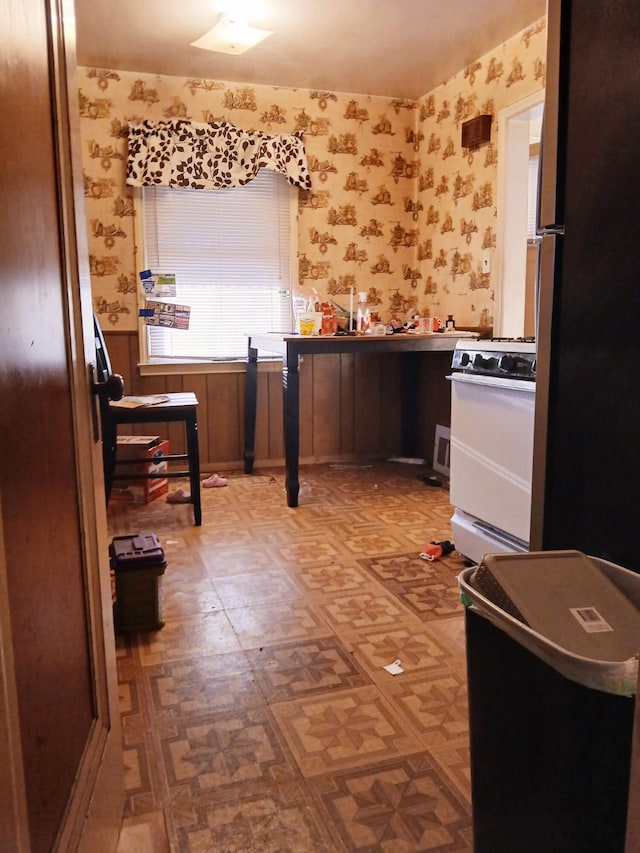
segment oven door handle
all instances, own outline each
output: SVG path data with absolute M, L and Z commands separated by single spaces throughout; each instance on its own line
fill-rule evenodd
M 475 386 L 482 386 L 489 387 L 493 389 L 502 389 L 512 391 L 518 391 L 528 393 L 535 393 L 536 387 L 535 381 L 514 379 L 476 374 L 472 375 L 461 373 L 456 373 L 446 376 L 447 380 Z

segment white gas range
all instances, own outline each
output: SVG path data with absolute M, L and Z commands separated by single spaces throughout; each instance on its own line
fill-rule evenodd
M 450 448 L 450 500 L 455 509 L 451 522 L 453 539 L 457 551 L 476 564 L 487 553 L 529 551 L 536 364 L 536 346 L 532 339 L 495 339 L 490 340 L 459 341 L 454 351 L 451 376 L 452 394 Z

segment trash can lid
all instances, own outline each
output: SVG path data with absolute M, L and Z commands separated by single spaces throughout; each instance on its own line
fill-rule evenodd
M 144 566 L 163 564 L 164 560 L 164 552 L 155 533 L 138 533 L 138 534 L 114 537 L 110 547 L 110 555 L 113 568 L 138 568 Z
M 576 654 L 593 659 L 611 661 L 627 660 L 640 650 L 640 611 L 604 573 L 594 559 L 576 550 L 486 555 L 470 578 L 470 584 L 503 610 L 560 646 Z
M 580 654 L 553 640 L 546 634 L 537 631 L 496 604 L 471 582 L 478 566 L 465 568 L 457 577 L 461 600 L 467 611 L 475 613 L 477 618 L 485 618 L 498 628 L 565 677 L 589 688 L 621 696 L 630 697 L 635 696 L 638 682 L 640 607 L 640 574 L 616 565 L 601 558 L 591 556 L 591 561 L 637 610 L 631 617 L 633 622 L 629 654 L 623 659 L 616 658 L 620 654 L 624 655 L 629 649 L 615 650 L 614 659 L 596 658 L 594 649 L 590 646 L 587 654 Z M 557 557 L 559 552 L 545 552 L 547 557 Z M 618 630 L 618 620 L 612 617 L 614 630 Z M 543 585 L 546 594 L 546 602 L 550 600 L 549 590 Z M 545 625 L 549 620 L 548 612 L 545 617 Z M 524 554 L 521 559 L 533 556 Z M 593 632 L 592 638 L 600 632 Z

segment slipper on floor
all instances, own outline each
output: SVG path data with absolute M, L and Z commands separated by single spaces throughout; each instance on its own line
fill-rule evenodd
M 202 481 L 202 486 L 206 488 L 213 488 L 222 487 L 227 485 L 227 479 L 220 477 L 216 472 L 206 479 Z
M 167 503 L 173 504 L 182 503 L 191 503 L 191 497 L 190 493 L 181 488 L 171 493 L 167 497 Z

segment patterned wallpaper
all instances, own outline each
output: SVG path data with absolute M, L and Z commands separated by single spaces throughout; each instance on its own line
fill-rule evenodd
M 79 68 L 79 101 L 85 201 L 94 305 L 104 327 L 130 331 L 137 329 L 137 273 L 134 254 L 132 190 L 125 183 L 127 122 L 180 117 L 196 121 L 223 120 L 244 129 L 278 133 L 303 131 L 313 189 L 299 193 L 299 254 L 297 290 L 310 295 L 314 290 L 348 308 L 350 289 L 367 292 L 369 303 L 385 322 L 414 310 L 425 316 L 454 314 L 459 325 L 491 325 L 494 299 L 491 275 L 481 273 L 481 255 L 495 246 L 498 111 L 544 86 L 545 23 L 542 19 L 469 66 L 417 102 L 330 92 L 259 86 L 92 68 Z M 461 122 L 482 113 L 493 114 L 492 142 L 472 153 L 461 148 Z

